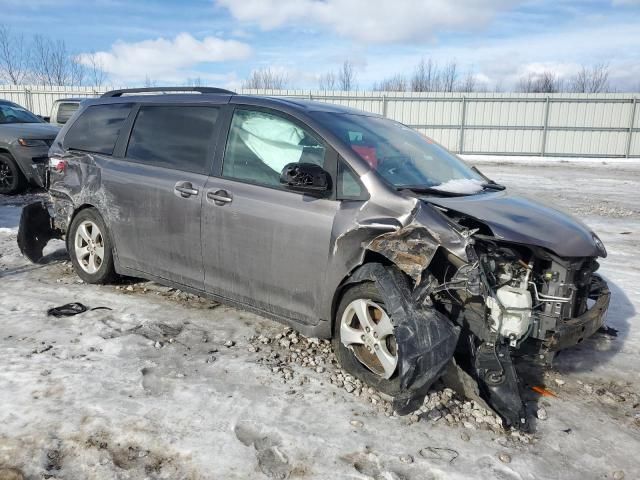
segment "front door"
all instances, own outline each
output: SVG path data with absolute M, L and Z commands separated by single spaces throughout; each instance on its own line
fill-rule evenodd
M 330 252 L 330 239 L 334 217 L 338 206 L 337 201 L 326 198 L 317 198 L 285 190 L 279 183 L 280 172 L 285 165 L 292 162 L 316 163 L 326 168 L 327 148 L 308 129 L 291 119 L 269 111 L 237 106 L 232 120 L 223 161 L 221 177 L 211 177 L 205 188 L 206 196 L 203 203 L 202 230 L 206 290 L 279 315 L 296 319 L 302 323 L 313 324 L 318 320 Z
M 138 110 L 124 158 L 111 160 L 108 168 L 103 169 L 102 180 L 108 195 L 112 195 L 115 201 L 105 203 L 113 205 L 114 212 L 109 212 L 119 262 L 122 266 L 203 290 L 204 280 L 201 241 L 201 207 L 209 172 L 211 167 L 219 108 L 214 106 L 174 105 L 170 106 L 144 105 Z

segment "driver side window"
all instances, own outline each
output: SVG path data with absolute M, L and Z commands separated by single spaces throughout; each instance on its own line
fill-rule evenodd
M 290 163 L 311 163 L 324 167 L 326 150 L 323 145 L 305 129 L 282 117 L 258 110 L 236 109 L 232 121 L 224 157 L 222 172 L 223 177 L 240 180 L 267 186 L 282 188 L 279 179 L 283 167 Z

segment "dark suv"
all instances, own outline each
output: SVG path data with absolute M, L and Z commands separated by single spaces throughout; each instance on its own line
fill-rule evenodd
M 596 273 L 596 258 L 607 256 L 603 244 L 589 228 L 565 214 L 522 197 L 516 197 L 425 136 L 397 122 L 366 112 L 310 101 L 237 95 L 225 90 L 201 88 L 189 94 L 149 95 L 149 90 L 114 91 L 86 102 L 59 134 L 50 150 L 51 231 L 43 232 L 47 213 L 36 205 L 26 208 L 21 224 L 21 248 L 36 260 L 47 237 L 65 237 L 76 273 L 88 283 L 110 282 L 116 274 L 146 278 L 228 303 L 289 324 L 308 336 L 333 337 L 336 356 L 346 370 L 391 397 L 398 412 L 410 412 L 454 356 L 480 384 L 480 392 L 510 425 L 527 426 L 511 353 L 550 354 L 581 341 L 601 327 L 609 301 L 607 285 Z

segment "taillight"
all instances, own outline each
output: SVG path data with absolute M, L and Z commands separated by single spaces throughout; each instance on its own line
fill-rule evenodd
M 50 157 L 49 160 L 49 166 L 50 170 L 53 170 L 58 172 L 61 173 L 65 171 L 67 164 L 66 160 L 62 158 L 58 157 Z

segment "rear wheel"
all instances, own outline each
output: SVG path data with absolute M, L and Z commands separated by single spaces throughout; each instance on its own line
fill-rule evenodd
M 17 194 L 24 190 L 27 184 L 26 178 L 24 176 L 13 158 L 7 154 L 0 153 L 0 194 Z
M 115 277 L 115 273 L 113 261 L 113 247 L 105 223 L 95 209 L 90 208 L 81 211 L 75 217 L 70 227 L 67 242 L 72 263 L 76 272 L 81 279 L 88 283 L 94 283 L 98 284 L 107 283 Z
M 333 347 L 337 358 L 343 368 L 358 379 L 389 395 L 399 394 L 400 386 L 397 372 L 398 366 L 398 349 L 392 321 L 387 313 L 383 298 L 373 282 L 365 282 L 349 288 L 344 294 L 339 305 L 334 323 Z

